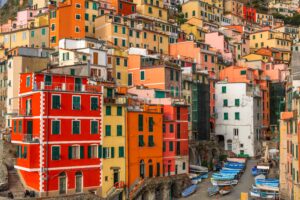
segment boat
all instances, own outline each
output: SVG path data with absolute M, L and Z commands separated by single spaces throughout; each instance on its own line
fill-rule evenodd
M 246 163 L 247 159 L 245 158 L 227 158 L 227 161 L 232 162 L 245 163 Z
M 218 180 L 213 179 L 215 178 L 211 178 L 211 181 L 212 185 L 217 186 L 223 186 L 230 185 L 234 185 L 238 184 L 238 180 L 234 179 L 235 180 L 224 180 L 226 181 L 222 180 L 224 181 Z
M 190 179 L 194 178 L 198 176 L 198 174 L 193 173 L 189 173 L 189 177 Z
M 265 179 L 267 177 L 265 175 L 261 174 L 254 177 L 255 180 L 260 179 Z
M 208 168 L 206 167 L 195 165 L 190 165 L 190 168 L 189 168 L 191 172 L 200 173 L 208 173 Z
M 192 185 L 193 184 L 197 184 L 201 182 L 202 180 L 201 176 L 202 175 L 191 178 Z
M 275 188 L 279 187 L 279 180 L 277 179 L 256 179 L 255 181 L 255 185 L 258 186 L 266 186 L 271 188 Z
M 231 192 L 232 191 L 232 187 L 233 186 L 230 185 L 226 186 L 220 187 L 219 192 L 221 195 L 225 195 Z
M 238 164 L 234 163 L 225 163 L 224 166 L 225 168 L 236 169 L 244 169 L 245 167 L 245 165 Z
M 256 198 L 271 199 L 275 199 L 279 197 L 279 192 L 275 191 L 268 191 L 255 188 L 252 188 L 250 191 L 250 196 Z
M 269 166 L 258 165 L 258 166 L 253 167 L 251 170 L 252 175 L 255 176 L 262 174 L 266 175 L 267 173 L 268 175 L 269 167 Z
M 196 192 L 198 186 L 193 184 L 194 185 L 192 185 L 188 187 L 181 193 L 182 197 L 187 197 L 191 195 Z
M 208 190 L 208 195 L 211 196 L 212 196 L 218 193 L 219 191 L 219 187 L 217 186 L 211 186 L 213 187 L 209 187 Z

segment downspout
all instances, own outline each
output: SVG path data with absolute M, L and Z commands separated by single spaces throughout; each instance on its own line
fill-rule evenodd
M 48 182 L 49 177 L 48 170 L 48 147 L 49 143 L 48 145 L 49 137 L 49 101 L 50 103 L 49 98 L 49 89 L 47 92 L 47 124 L 46 122 L 47 126 L 46 131 L 47 136 L 46 143 L 46 196 L 50 195 L 48 193 L 48 188 L 49 180 Z

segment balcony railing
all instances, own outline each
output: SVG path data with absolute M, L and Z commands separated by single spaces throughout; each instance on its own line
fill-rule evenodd
M 96 85 L 84 84 L 63 83 L 59 82 L 59 83 L 54 82 L 50 83 L 40 82 L 34 82 L 34 85 L 33 90 L 43 90 L 60 91 L 64 91 L 81 92 L 85 92 L 100 93 L 101 91 L 101 86 Z
M 40 141 L 39 137 L 35 135 L 31 134 L 18 134 L 22 136 L 21 137 L 20 139 L 21 139 L 22 142 L 31 143 L 39 143 Z M 14 137 L 16 138 L 19 138 L 17 135 L 17 134 L 14 136 L 13 135 L 12 138 L 14 141 Z

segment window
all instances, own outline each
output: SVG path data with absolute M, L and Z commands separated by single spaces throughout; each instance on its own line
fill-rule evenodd
M 122 136 L 122 125 L 117 125 L 117 136 Z
M 144 32 L 144 39 L 148 38 L 147 37 L 147 32 Z
M 228 113 L 224 113 L 224 120 L 228 120 Z
M 163 124 L 163 133 L 167 132 L 166 131 L 166 124 Z
M 151 134 L 149 137 L 148 135 L 148 145 L 149 147 L 153 147 L 154 145 L 154 138 Z
M 246 70 L 241 70 L 240 74 L 242 75 L 246 75 Z
M 122 34 L 126 34 L 126 27 L 122 27 Z
M 98 126 L 98 121 L 91 121 L 91 134 L 98 134 L 99 124 Z
M 19 128 L 18 132 L 21 133 L 22 133 L 22 122 L 23 121 L 19 120 Z
M 149 126 L 149 132 L 153 132 L 153 128 L 154 122 L 153 117 L 149 117 L 149 122 L 148 120 Z
M 48 75 L 45 75 L 44 81 L 45 79 L 45 85 L 48 86 L 52 85 L 52 76 Z
M 174 125 L 172 124 L 170 124 L 169 129 L 170 133 L 173 133 L 174 131 Z
M 75 74 L 75 69 L 70 69 L 70 74 L 74 76 Z
M 80 132 L 80 121 L 74 121 L 76 120 L 72 121 L 72 133 L 75 134 L 79 134 Z
M 124 147 L 119 147 L 119 158 L 123 158 L 124 156 Z
M 131 9 L 132 12 L 135 12 L 135 6 L 132 6 Z
M 136 32 L 136 37 L 139 38 L 140 38 L 140 33 L 138 32 Z
M 26 79 L 26 87 L 30 87 L 30 76 L 27 76 Z
M 153 35 L 153 40 L 156 41 L 156 35 Z
M 146 72 L 142 71 L 140 73 L 140 80 L 145 80 L 145 73 Z
M 132 86 L 132 74 L 128 74 L 128 86 Z
M 139 135 L 138 139 L 139 137 L 139 147 L 145 146 L 144 145 L 143 135 Z
M 240 100 L 239 99 L 235 99 L 235 106 L 238 106 L 236 107 L 240 106 Z
M 111 125 L 106 125 L 105 128 L 105 136 L 111 136 Z
M 60 158 L 60 147 L 58 146 L 52 146 L 51 157 L 52 160 L 59 160 Z
M 193 16 L 197 15 L 194 13 L 196 13 L 194 9 L 192 12 L 192 16 Z
M 111 106 L 106 106 L 106 115 L 109 116 L 111 115 Z
M 117 108 L 117 116 L 122 116 L 122 108 L 123 107 L 119 106 Z
M 170 80 L 173 80 L 174 78 L 174 73 L 172 69 L 170 71 Z
M 88 22 L 89 18 L 89 14 L 87 13 L 85 13 L 85 20 L 87 20 Z
M 17 125 L 17 121 L 15 120 L 13 120 L 13 132 L 16 133 Z
M 53 120 L 52 123 L 52 134 L 55 135 L 60 134 L 60 121 L 58 120 Z
M 96 2 L 93 2 L 93 10 L 97 10 L 98 8 L 98 6 Z
M 138 131 L 143 131 L 143 116 L 144 115 L 140 114 L 138 116 Z
M 69 159 L 80 159 L 84 158 L 84 147 L 82 146 L 69 146 L 68 155 Z
M 121 77 L 121 73 L 119 72 L 117 72 L 117 79 L 119 79 L 120 81 Z
M 46 30 L 47 29 L 43 28 L 41 30 L 42 35 L 45 35 L 46 34 Z
M 118 43 L 118 39 L 116 38 L 114 38 L 114 45 L 116 45 L 117 47 Z
M 116 24 L 114 27 L 114 33 L 118 33 L 118 26 Z
M 163 43 L 163 39 L 164 38 L 160 37 L 160 43 Z
M 222 86 L 222 93 L 226 93 L 226 86 Z
M 233 129 L 234 135 L 234 136 L 238 136 L 239 134 L 239 130 L 236 128 Z
M 228 106 L 228 101 L 229 100 L 225 99 L 223 101 L 223 106 L 226 107 Z
M 132 38 L 133 34 L 133 30 L 129 30 L 129 36 L 131 36 Z
M 173 142 L 169 142 L 169 151 L 173 151 Z
M 98 146 L 96 145 L 91 145 L 89 146 L 88 147 L 88 158 L 98 158 L 98 151 L 97 153 L 98 150 Z
M 80 20 L 81 19 L 81 15 L 80 14 L 76 14 L 76 17 L 74 17 L 78 20 Z
M 75 110 L 80 110 L 81 105 L 80 104 L 80 96 L 73 96 L 72 99 L 72 109 Z
M 151 15 L 152 11 L 152 7 L 148 7 L 148 13 L 150 13 Z
M 96 97 L 91 97 L 91 110 L 98 110 L 98 98 Z
M 127 59 L 124 59 L 124 67 L 127 67 Z
M 35 36 L 35 32 L 33 31 L 31 31 L 31 37 L 34 37 Z
M 60 95 L 52 95 L 52 109 L 60 109 L 61 105 L 60 104 Z
M 126 45 L 126 40 L 124 39 L 122 39 L 122 47 L 125 47 Z
M 240 120 L 240 113 L 239 112 L 235 112 L 235 120 Z

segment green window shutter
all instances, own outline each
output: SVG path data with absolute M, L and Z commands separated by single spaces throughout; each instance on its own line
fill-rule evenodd
M 113 90 L 110 88 L 108 88 L 107 91 L 107 97 L 113 98 L 112 97 Z
M 59 150 L 60 152 L 60 147 L 56 146 L 53 146 L 52 149 L 52 160 L 59 160 L 60 159 Z
M 240 106 L 240 100 L 239 99 L 235 99 L 235 106 Z
M 122 34 L 126 34 L 126 28 L 124 27 L 122 27 Z
M 118 56 L 116 59 L 116 65 L 120 65 L 120 58 Z
M 153 145 L 154 147 L 154 139 L 152 135 L 148 136 L 148 146 L 152 147 Z
M 91 154 L 92 148 L 91 146 L 88 146 L 88 158 L 91 158 Z
M 85 13 L 85 20 L 87 20 L 88 22 L 89 18 L 89 14 L 87 13 Z
M 111 106 L 106 106 L 106 115 L 109 116 L 111 115 Z
M 169 151 L 173 151 L 173 142 L 169 142 Z
M 72 159 L 72 146 L 69 146 L 68 149 L 68 158 L 71 159 Z
M 73 134 L 79 134 L 80 132 L 80 122 L 78 121 L 73 121 L 72 124 L 73 128 L 72 126 Z
M 19 124 L 19 133 L 22 133 L 22 121 L 20 119 Z
M 122 39 L 122 46 L 125 47 L 126 45 L 126 40 Z
M 145 73 L 146 72 L 142 71 L 140 73 L 140 80 L 145 80 Z
M 122 125 L 117 125 L 117 136 L 122 136 Z
M 128 74 L 128 86 L 131 86 L 132 84 L 132 74 Z
M 222 86 L 222 93 L 226 93 L 226 86 Z
M 84 146 L 80 146 L 80 159 L 83 159 L 84 157 Z
M 17 125 L 17 121 L 15 120 L 13 120 L 13 129 L 14 133 L 16 133 Z
M 235 118 L 236 120 L 240 120 L 240 113 L 239 112 L 235 112 Z
M 139 135 L 138 139 L 139 137 L 139 145 L 140 147 L 144 146 L 143 135 Z
M 43 28 L 41 30 L 42 35 L 45 35 L 46 34 L 46 30 L 47 29 Z
M 149 127 L 149 132 L 153 132 L 153 126 L 154 124 L 153 117 L 149 117 L 149 122 L 148 120 L 149 125 L 148 123 Z
M 144 115 L 140 114 L 138 116 L 138 131 L 143 131 L 143 116 Z
M 122 108 L 123 107 L 119 106 L 117 108 L 117 116 L 122 116 Z
M 225 99 L 223 101 L 223 106 L 226 107 L 228 106 L 228 101 L 229 100 Z
M 107 148 L 105 147 L 103 147 L 103 158 L 106 158 L 107 152 Z
M 172 124 L 171 123 L 169 129 L 170 127 L 170 133 L 173 133 L 174 131 L 174 125 Z
M 114 27 L 114 32 L 117 33 L 118 31 L 118 26 L 116 24 Z
M 34 37 L 35 36 L 35 32 L 33 31 L 31 31 L 31 37 Z
M 78 96 L 73 96 L 72 100 L 73 98 L 73 107 L 72 105 L 73 109 L 74 110 L 80 110 L 80 97 Z
M 48 75 L 45 75 L 45 85 L 50 86 L 48 85 L 52 85 L 52 76 Z
M 110 125 L 106 125 L 105 128 L 105 135 L 107 136 L 111 136 L 111 126 Z
M 114 147 L 111 147 L 111 158 L 114 158 Z
M 60 133 L 60 121 L 52 121 L 52 134 L 55 135 Z
M 124 147 L 119 147 L 119 157 L 122 158 L 124 157 Z
M 170 80 L 173 80 L 174 78 L 174 74 L 173 70 L 170 70 Z
M 24 146 L 24 150 L 23 157 L 25 160 L 27 157 L 27 146 Z
M 224 120 L 228 120 L 228 113 L 224 113 Z
M 92 97 L 91 100 L 91 110 L 97 110 L 98 108 L 98 98 L 96 97 Z
M 98 158 L 102 158 L 102 145 L 99 145 L 98 148 Z
M 92 121 L 91 124 L 91 134 L 97 134 L 98 132 L 98 121 Z
M 60 105 L 61 107 L 60 102 L 60 96 L 58 95 L 53 95 L 52 98 L 52 108 L 55 109 L 60 109 Z
M 240 72 L 241 75 L 246 75 L 246 70 L 243 70 L 241 71 Z

